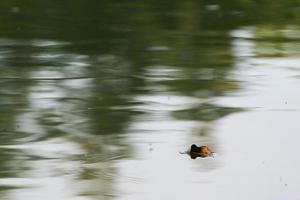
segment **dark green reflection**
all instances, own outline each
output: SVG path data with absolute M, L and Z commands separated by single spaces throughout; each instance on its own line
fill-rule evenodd
M 239 112 L 243 110 L 238 108 L 223 107 L 215 105 L 207 104 L 203 104 L 196 107 L 194 107 L 190 109 L 188 109 L 177 111 L 174 112 L 174 116 L 180 119 L 196 120 L 205 121 L 211 121 L 220 119 L 222 117 L 226 116 L 235 112 Z

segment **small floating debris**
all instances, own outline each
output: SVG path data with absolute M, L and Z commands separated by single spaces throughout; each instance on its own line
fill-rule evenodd
M 194 144 L 193 144 L 188 151 L 185 152 L 181 152 L 181 154 L 186 154 L 190 155 L 191 158 L 194 159 L 198 157 L 204 158 L 207 157 L 213 157 L 214 155 L 214 153 L 209 147 L 205 146 L 201 146 L 199 147 Z

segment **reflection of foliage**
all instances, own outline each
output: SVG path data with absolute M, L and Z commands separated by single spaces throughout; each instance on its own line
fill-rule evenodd
M 239 86 L 236 82 L 221 80 L 198 80 L 184 79 L 182 80 L 178 80 L 164 81 L 163 83 L 171 87 L 171 89 L 178 90 L 183 93 L 187 95 L 189 95 L 207 98 L 207 97 L 220 96 L 226 94 L 227 92 L 231 92 L 237 90 Z
M 24 142 L 21 140 L 32 135 L 31 133 L 21 132 L 17 132 L 13 131 L 15 132 L 7 131 L 0 131 L 0 145 L 7 145 L 20 143 Z
M 239 89 L 239 83 L 231 80 L 227 76 L 234 63 L 231 48 L 231 38 L 228 32 L 242 24 L 250 24 L 259 21 L 266 23 L 278 23 L 299 18 L 299 7 L 296 0 L 288 1 L 281 0 L 274 2 L 263 0 L 257 2 L 246 0 L 212 1 L 183 0 L 149 1 L 120 1 L 90 0 L 43 1 L 29 0 L 25 1 L 0 1 L 0 38 L 10 38 L 0 44 L 0 55 L 2 73 L 6 71 L 13 77 L 17 76 L 28 80 L 33 73 L 39 71 L 57 71 L 68 77 L 74 73 L 90 79 L 88 85 L 73 85 L 72 80 L 48 81 L 39 80 L 25 82 L 1 81 L 0 120 L 1 128 L 14 129 L 17 117 L 23 113 L 37 114 L 33 121 L 40 125 L 45 132 L 33 138 L 46 141 L 53 138 L 62 138 L 80 145 L 85 153 L 90 157 L 76 159 L 83 165 L 78 179 L 93 183 L 101 182 L 99 187 L 107 189 L 112 188 L 115 176 L 107 176 L 101 172 L 115 173 L 112 160 L 126 157 L 131 153 L 123 134 L 135 115 L 140 113 L 131 108 L 138 103 L 132 100 L 134 96 L 146 92 L 144 73 L 149 61 L 176 67 L 182 73 L 172 80 L 158 81 L 170 90 L 186 95 L 212 99 L 217 96 L 222 96 Z M 172 114 L 179 119 L 206 121 L 210 122 L 242 110 L 238 108 L 221 107 L 211 104 L 203 104 L 189 109 L 176 111 Z M 46 86 L 53 86 L 50 90 L 62 92 L 66 97 L 54 97 L 56 106 L 53 110 L 37 109 L 26 101 L 31 100 L 32 86 L 38 86 L 41 90 Z M 17 173 L 23 171 L 19 168 L 11 168 L 18 166 L 16 162 L 26 160 L 21 151 L 5 149 L 0 152 L 0 177 L 15 177 Z M 13 132 L 9 134 L 2 132 L 0 144 L 8 145 L 26 141 L 22 132 Z M 45 38 L 49 41 L 63 41 L 66 45 L 52 45 L 41 47 L 31 39 Z M 144 50 L 153 45 L 167 45 L 166 52 L 148 52 Z M 82 72 L 75 67 L 68 70 L 66 66 L 75 66 L 83 63 Z M 210 135 L 210 129 L 202 129 L 201 135 Z M 41 51 L 45 57 L 37 58 Z M 16 38 L 26 38 L 18 43 Z M 44 104 L 48 103 L 40 99 Z
M 146 30 L 147 24 L 155 19 L 156 24 L 164 28 L 177 28 L 180 20 L 184 17 L 189 20 L 184 23 L 189 24 L 192 20 L 192 26 L 196 23 L 205 29 L 223 29 L 234 28 L 241 24 L 247 24 L 259 21 L 263 23 L 279 23 L 295 21 L 299 18 L 299 1 L 295 0 L 291 0 L 287 1 L 283 0 L 274 1 L 264 0 L 257 1 L 243 0 L 232 0 L 224 1 L 220 0 L 210 1 L 198 1 L 194 0 L 186 1 L 154 1 L 119 1 L 91 0 L 87 2 L 83 0 L 75 1 L 68 0 L 58 4 L 57 1 L 43 1 L 29 0 L 25 2 L 7 1 L 1 1 L 0 4 L 2 16 L 6 16 L 0 19 L 0 35 L 6 34 L 25 37 L 40 37 L 68 39 L 85 39 L 99 38 L 100 34 L 103 39 L 110 36 L 110 30 L 114 30 L 114 38 L 120 31 L 124 35 L 131 31 L 133 26 L 138 29 Z M 98 45 L 102 43 L 108 47 L 111 41 L 106 41 L 100 39 Z M 193 17 L 196 13 L 197 18 Z
M 281 57 L 299 55 L 300 45 L 299 46 L 300 36 L 300 32 L 299 27 L 295 26 L 289 26 L 279 27 L 275 25 L 265 26 L 261 25 L 256 27 L 252 29 L 255 36 L 255 45 L 254 52 L 256 57 Z
M 210 104 L 204 104 L 188 109 L 178 111 L 174 111 L 173 114 L 176 118 L 181 119 L 191 120 L 210 121 L 217 120 L 228 115 L 233 113 L 242 111 L 243 110 L 239 108 L 227 107 L 222 107 Z
M 92 81 L 95 87 L 92 88 L 92 98 L 87 98 L 88 105 L 91 109 L 87 110 L 90 116 L 92 128 L 91 133 L 98 135 L 103 135 L 123 132 L 132 116 L 139 113 L 134 111 L 129 107 L 135 104 L 130 97 L 133 94 L 131 89 L 136 87 L 132 82 L 131 74 L 134 70 L 132 65 L 127 61 L 119 57 L 110 55 L 103 55 L 98 57 L 97 61 L 94 64 L 91 72 L 91 76 L 98 77 Z
M 126 123 L 133 115 L 138 114 L 138 112 L 127 110 L 117 110 L 106 108 L 95 108 L 95 110 L 90 111 L 94 120 L 95 125 L 94 128 L 98 128 L 93 131 L 97 134 L 106 134 L 119 133 L 127 126 L 123 127 L 128 123 Z M 94 131 L 99 130 L 96 132 Z
M 22 150 L 15 149 L 11 149 L 1 148 L 0 158 L 0 177 L 2 178 L 17 177 L 20 173 L 22 171 L 26 169 L 26 167 L 21 165 L 23 164 L 25 163 L 21 161 L 28 157 L 22 151 Z M 12 161 L 11 158 L 14 158 Z M 22 159 L 22 160 L 19 159 L 23 158 Z M 11 161 L 9 162 L 6 161 Z

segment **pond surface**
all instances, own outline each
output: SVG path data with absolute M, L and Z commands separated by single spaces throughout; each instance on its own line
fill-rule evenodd
M 30 0 L 25 3 L 5 1 L 0 3 L 0 174 L 0 198 L 7 200 L 102 200 L 114 199 L 118 200 L 203 199 L 209 200 L 228 199 L 300 200 L 299 184 L 300 152 L 298 148 L 300 141 L 300 53 L 300 28 L 296 23 L 300 16 L 300 4 L 295 1 L 279 1 L 271 4 L 262 0 L 259 6 L 247 1 L 217 1 L 213 3 L 193 1 L 118 1 L 42 1 Z M 187 150 L 191 144 L 207 145 L 216 153 L 214 157 L 193 159 L 180 153 Z

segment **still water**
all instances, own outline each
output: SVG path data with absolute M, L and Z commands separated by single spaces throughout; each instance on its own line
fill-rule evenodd
M 278 1 L 269 5 L 268 1 L 263 1 L 258 5 L 245 1 L 215 1 L 211 3 L 192 0 L 184 1 L 121 1 L 41 1 L 31 0 L 25 3 L 6 1 L 0 1 L 0 194 L 0 199 L 11 200 L 117 200 L 204 199 L 208 200 L 229 199 L 300 200 L 300 153 L 298 149 L 300 142 L 300 94 L 300 28 L 295 22 L 299 17 L 300 5 L 295 1 Z M 216 153 L 214 157 L 193 159 L 180 153 L 188 149 L 192 143 L 209 146 Z

